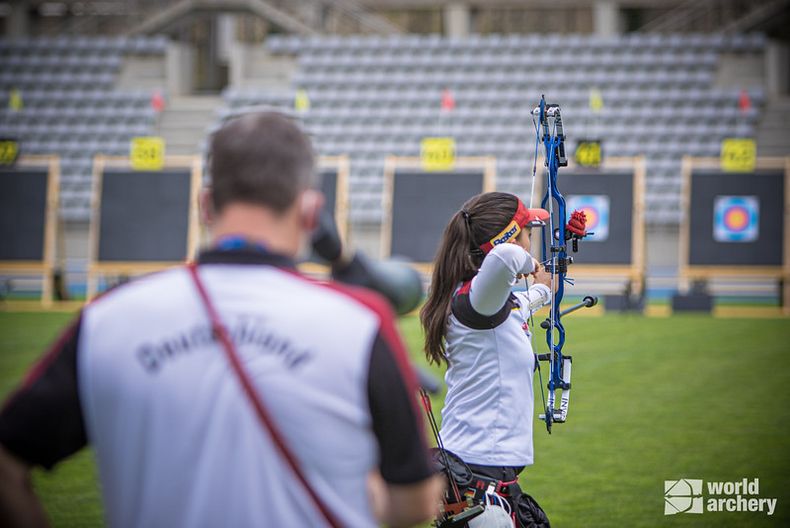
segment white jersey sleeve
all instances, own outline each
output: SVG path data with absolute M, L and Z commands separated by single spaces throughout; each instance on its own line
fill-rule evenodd
M 532 256 L 521 247 L 515 244 L 501 244 L 494 247 L 485 257 L 478 273 L 472 280 L 470 292 L 470 302 L 473 309 L 481 315 L 489 316 L 498 312 L 505 304 L 511 292 L 511 288 L 515 283 L 517 274 L 527 274 L 534 271 L 534 264 Z

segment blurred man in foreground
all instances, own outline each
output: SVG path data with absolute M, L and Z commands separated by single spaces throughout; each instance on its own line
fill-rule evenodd
M 45 521 L 29 485 L 28 468 L 34 464 L 48 468 L 90 443 L 95 448 L 107 517 L 111 526 L 377 526 L 373 503 L 383 521 L 400 527 L 432 518 L 440 501 L 440 484 L 431 469 L 415 399 L 415 379 L 388 305 L 367 291 L 313 282 L 296 272 L 293 261 L 303 239 L 314 226 L 323 198 L 314 188 L 315 169 L 310 141 L 289 118 L 273 113 L 259 113 L 235 119 L 218 132 L 212 140 L 210 166 L 212 186 L 206 200 L 213 241 L 194 266 L 161 272 L 118 288 L 87 306 L 0 412 L 0 525 L 28 525 Z

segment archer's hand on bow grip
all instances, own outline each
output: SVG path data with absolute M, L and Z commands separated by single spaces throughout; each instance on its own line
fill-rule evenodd
M 570 219 L 566 226 L 566 230 L 570 232 L 578 237 L 583 237 L 587 234 L 586 229 L 586 215 L 583 211 L 575 210 L 571 215 Z

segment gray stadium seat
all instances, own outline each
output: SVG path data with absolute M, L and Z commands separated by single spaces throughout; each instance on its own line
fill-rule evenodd
M 6 136 L 22 138 L 24 151 L 33 154 L 59 154 L 63 160 L 62 217 L 73 220 L 86 220 L 89 213 L 89 194 L 91 174 L 91 158 L 94 153 L 127 154 L 130 136 L 149 134 L 155 117 L 150 106 L 150 93 L 113 91 L 115 76 L 121 64 L 121 54 L 130 50 L 145 54 L 164 53 L 167 40 L 160 38 L 61 37 L 11 40 L 0 38 L 0 88 L 8 98 L 8 91 L 14 88 L 21 90 L 24 108 L 16 112 L 3 108 L 0 112 L 0 129 Z

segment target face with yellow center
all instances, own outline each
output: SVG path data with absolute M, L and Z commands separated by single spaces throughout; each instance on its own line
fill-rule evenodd
M 586 216 L 586 230 L 594 234 L 586 236 L 584 241 L 602 242 L 607 240 L 609 236 L 610 210 L 610 199 L 608 195 L 569 195 L 566 200 L 566 207 L 569 214 L 576 209 L 584 212 Z
M 713 231 L 714 239 L 718 242 L 731 242 L 735 243 L 752 242 L 758 239 L 759 233 L 759 201 L 757 196 L 716 196 L 714 202 L 714 214 Z

